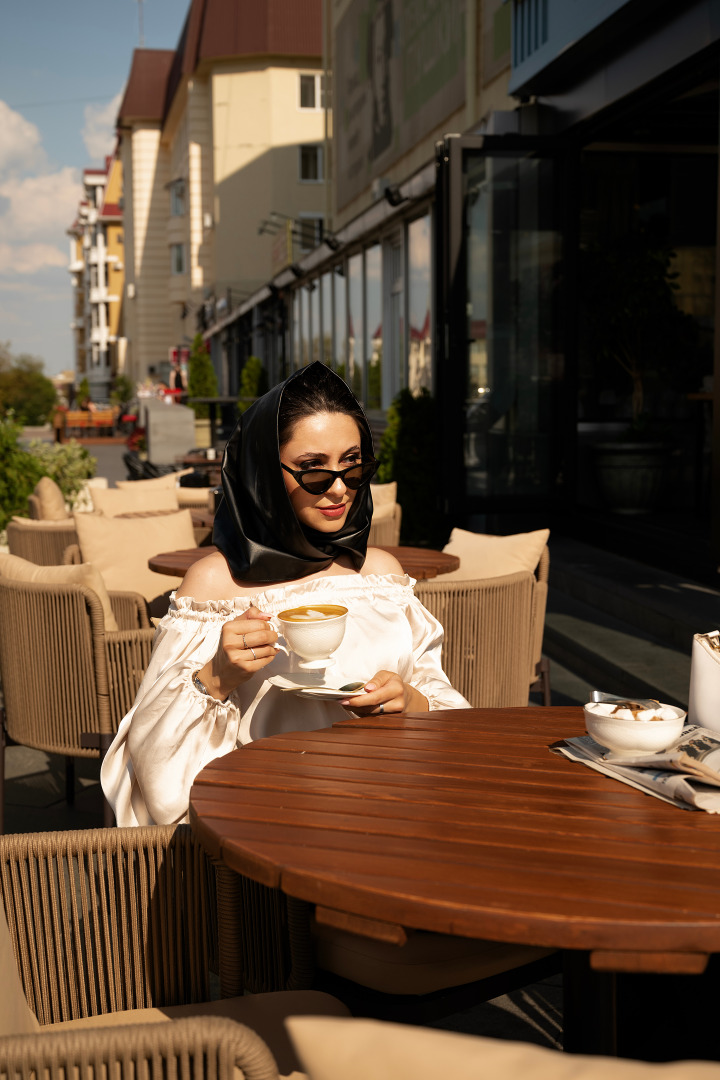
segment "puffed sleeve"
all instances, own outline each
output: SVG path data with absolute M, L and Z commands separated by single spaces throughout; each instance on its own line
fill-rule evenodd
M 195 777 L 208 762 L 231 751 L 237 743 L 241 711 L 231 696 L 225 703 L 198 692 L 192 681 L 192 673 L 203 667 L 216 651 L 225 617 L 209 611 L 186 616 L 176 612 L 165 617 L 158 627 L 150 662 L 132 708 L 122 721 L 101 767 L 101 783 L 105 796 L 114 809 L 118 826 L 169 824 L 187 820 L 190 789 Z
M 428 699 L 430 710 L 469 708 L 470 704 L 461 694 L 452 687 L 441 665 L 441 656 L 444 633 L 441 624 L 422 604 L 413 594 L 408 602 L 406 614 L 412 630 L 413 650 L 413 669 L 412 676 L 408 681 Z

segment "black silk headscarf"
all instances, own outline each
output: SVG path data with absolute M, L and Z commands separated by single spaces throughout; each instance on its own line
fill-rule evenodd
M 349 556 L 356 571 L 360 570 L 365 560 L 372 513 L 372 500 L 368 484 L 358 489 L 344 525 L 337 533 L 328 534 L 309 529 L 298 521 L 286 490 L 280 463 L 278 421 L 281 402 L 287 387 L 296 380 L 302 380 L 302 387 L 309 400 L 322 400 L 322 391 L 329 391 L 336 406 L 332 411 L 349 412 L 360 426 L 362 457 L 372 456 L 372 437 L 366 417 L 343 380 L 324 365 L 316 361 L 295 373 L 253 403 L 240 418 L 227 443 L 222 464 L 223 497 L 214 519 L 213 542 L 226 557 L 233 577 L 239 580 L 266 584 L 294 580 L 324 569 L 341 555 Z

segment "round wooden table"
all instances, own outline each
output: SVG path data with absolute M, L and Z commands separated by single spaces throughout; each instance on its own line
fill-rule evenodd
M 434 578 L 439 574 L 447 573 L 458 568 L 460 564 L 458 556 L 431 549 L 402 546 L 398 547 L 377 545 L 396 557 L 407 574 L 416 579 Z M 194 563 L 217 550 L 214 546 L 208 545 L 201 548 L 185 549 L 158 554 L 148 560 L 148 567 L 156 572 L 173 576 L 183 576 Z
M 690 1000 L 710 954 L 720 951 L 720 817 L 682 810 L 549 752 L 554 741 L 585 731 L 580 707 L 531 707 L 512 709 L 463 710 L 346 720 L 327 730 L 276 735 L 248 745 L 212 762 L 199 774 L 190 794 L 190 823 L 208 852 L 236 872 L 318 906 L 318 911 L 356 919 L 470 937 L 565 949 L 566 1050 L 611 1052 L 616 1018 L 610 1008 L 618 978 L 647 980 L 641 995 L 655 1011 L 644 1030 L 662 1045 L 664 1016 L 675 1029 L 672 973 L 684 974 L 682 995 Z M 692 1037 L 686 1045 L 686 1056 L 708 1056 Z M 627 1009 L 639 998 L 630 988 Z

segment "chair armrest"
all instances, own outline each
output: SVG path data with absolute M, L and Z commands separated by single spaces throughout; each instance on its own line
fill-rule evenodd
M 260 1037 L 247 1026 L 223 1017 L 190 1017 L 169 1022 L 41 1032 L 33 1035 L 0 1037 L 0 1061 L 3 1073 L 9 1076 L 71 1076 L 79 1080 L 98 1080 L 99 1076 L 111 1077 L 115 1080 L 135 1080 L 139 1076 L 212 1076 L 219 1080 L 231 1080 L 239 1075 L 248 1080 L 278 1080 L 278 1068 L 272 1053 Z
M 82 563 L 82 559 L 79 545 L 77 543 L 66 546 L 64 550 L 62 561 L 64 565 L 78 565 Z
M 141 594 L 128 591 L 109 591 L 109 595 L 113 612 L 117 621 L 119 630 L 145 629 L 150 627 L 147 602 Z
M 195 1003 L 210 1000 L 210 959 L 215 950 L 214 871 L 208 859 L 187 825 L 7 834 L 0 836 L 0 890 L 26 1001 L 41 1024 L 151 1006 Z
M 107 662 L 110 712 L 113 730 L 117 730 L 120 722 L 132 706 L 141 682 L 149 664 L 155 632 L 153 627 L 143 629 L 112 631 L 106 632 L 105 643 Z

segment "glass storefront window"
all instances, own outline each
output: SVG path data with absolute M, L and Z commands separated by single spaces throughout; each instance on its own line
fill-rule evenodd
M 300 309 L 300 294 L 298 290 L 292 293 L 292 363 L 293 369 L 297 369 L 301 364 L 302 349 L 301 338 Z
M 302 347 L 300 362 L 300 366 L 303 366 L 310 362 L 311 354 L 311 334 L 310 311 L 310 295 L 304 287 L 299 290 L 301 305 L 301 325 Z
M 467 496 L 547 495 L 557 472 L 552 460 L 552 417 L 557 414 L 555 399 L 562 373 L 554 350 L 557 274 L 561 253 L 560 234 L 551 223 L 553 164 L 550 160 L 527 156 L 470 154 L 466 166 L 465 211 L 467 274 L 466 312 L 468 345 L 464 448 Z
M 316 278 L 311 284 L 313 288 L 309 291 L 312 344 L 311 352 L 307 362 L 322 360 L 321 339 L 322 330 L 320 316 L 320 295 L 319 282 Z
M 347 307 L 346 294 L 346 280 L 343 266 L 335 267 L 334 283 L 334 307 L 335 329 L 335 369 L 342 378 L 346 379 L 348 349 Z
M 332 280 L 332 273 L 324 273 L 321 279 L 322 326 L 321 359 L 328 366 L 333 367 L 333 343 L 332 339 L 333 323 Z
M 376 244 L 366 250 L 365 257 L 367 320 L 367 344 L 366 348 L 367 374 L 366 405 L 372 409 L 380 409 L 381 403 L 383 345 L 382 306 L 382 262 L 380 245 Z
M 348 259 L 348 344 L 349 384 L 357 397 L 363 400 L 363 369 L 364 347 L 363 320 L 363 255 L 359 253 Z
M 431 306 L 431 247 L 430 214 L 409 223 L 407 234 L 408 254 L 408 306 L 409 328 L 408 359 L 408 385 L 413 394 L 424 387 L 432 391 L 432 329 Z

